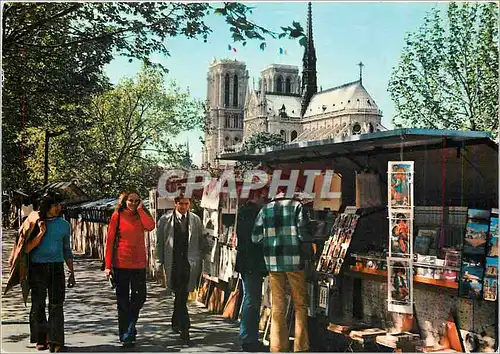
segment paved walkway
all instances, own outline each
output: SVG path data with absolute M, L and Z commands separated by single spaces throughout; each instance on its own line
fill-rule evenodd
M 111 290 L 100 267 L 101 262 L 76 255 L 75 260 L 75 274 L 77 285 L 66 291 L 65 311 L 65 325 L 66 343 L 70 352 L 125 352 L 117 337 L 117 314 L 114 290 Z M 135 347 L 126 351 L 145 352 L 231 352 L 240 351 L 239 326 L 238 322 L 229 322 L 221 317 L 209 313 L 203 306 L 193 302 L 188 305 L 191 321 L 191 346 L 184 345 L 178 335 L 170 332 L 170 319 L 173 309 L 173 297 L 167 296 L 164 288 L 154 282 L 148 282 L 148 298 L 141 312 L 137 326 L 138 340 Z M 30 303 L 24 308 L 19 285 L 12 289 L 3 297 L 3 291 L 9 273 L 8 257 L 14 241 L 15 232 L 3 229 L 2 238 L 2 285 L 1 330 L 2 352 L 38 352 L 33 344 L 29 344 L 29 315 Z

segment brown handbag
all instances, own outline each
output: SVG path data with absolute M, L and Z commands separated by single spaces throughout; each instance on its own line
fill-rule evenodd
M 218 289 L 216 286 L 213 290 L 208 303 L 208 311 L 213 312 L 215 311 L 217 294 L 218 294 Z
M 238 313 L 240 302 L 240 296 L 241 292 L 240 283 L 240 279 L 239 277 L 234 291 L 232 291 L 227 302 L 223 312 L 223 317 L 234 321 Z
M 198 294 L 197 301 L 205 305 L 206 307 L 206 300 L 209 288 L 210 281 L 208 279 L 204 279 L 203 283 L 200 288 L 198 292 Z
M 225 292 L 221 289 L 220 288 L 217 304 L 216 314 L 222 314 L 224 306 L 225 294 Z

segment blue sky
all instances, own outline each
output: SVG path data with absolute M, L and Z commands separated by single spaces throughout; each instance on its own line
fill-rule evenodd
M 423 22 L 424 15 L 434 6 L 445 11 L 446 3 L 424 2 L 419 3 L 405 2 L 372 2 L 325 2 L 313 3 L 313 33 L 317 57 L 318 85 L 326 89 L 356 80 L 360 77 L 358 64 L 361 60 L 365 65 L 363 72 L 363 84 L 383 112 L 382 124 L 388 128 L 392 128 L 391 120 L 395 113 L 394 106 L 387 91 L 387 85 L 393 67 L 397 65 L 406 33 L 416 31 Z M 249 41 L 246 47 L 232 41 L 228 26 L 224 21 L 223 17 L 211 16 L 205 22 L 214 30 L 206 44 L 201 40 L 191 40 L 181 37 L 169 39 L 167 43 L 172 57 L 155 56 L 152 61 L 160 61 L 171 70 L 166 80 L 175 80 L 183 87 L 189 87 L 192 97 L 205 99 L 207 86 L 206 77 L 208 66 L 214 57 L 218 59 L 225 58 L 237 59 L 246 63 L 251 85 L 254 77 L 256 84 L 261 70 L 271 63 L 299 65 L 301 72 L 301 62 L 303 51 L 298 42 L 287 39 L 269 40 L 267 48 L 262 52 L 259 48 L 260 41 Z M 280 26 L 290 25 L 294 20 L 306 26 L 307 2 L 276 2 L 274 3 L 246 3 L 255 7 L 251 16 L 253 21 L 269 29 L 280 32 Z M 127 58 L 117 57 L 106 68 L 106 73 L 114 84 L 121 78 L 134 76 L 141 67 L 137 62 L 129 63 Z M 203 134 L 199 131 L 183 132 L 175 139 L 179 142 L 189 141 L 194 163 L 200 166 L 202 146 L 198 138 Z M 288 55 L 279 55 L 279 47 L 287 49 Z M 237 54 L 228 50 L 228 44 L 237 48 Z

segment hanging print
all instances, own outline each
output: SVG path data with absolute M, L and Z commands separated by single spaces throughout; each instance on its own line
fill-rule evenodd
M 413 310 L 412 273 L 410 264 L 407 260 L 397 259 L 390 259 L 388 261 L 388 276 L 389 280 L 388 289 L 388 310 L 392 312 L 405 313 L 412 314 Z
M 391 161 L 389 164 L 389 175 L 390 185 L 388 199 L 389 203 L 389 207 L 409 207 L 413 205 L 412 195 L 413 197 L 413 161 L 405 161 L 399 162 Z
M 463 250 L 464 254 L 485 255 L 490 221 L 490 210 L 470 209 L 469 208 Z
M 498 257 L 499 254 L 498 249 L 499 232 L 498 225 L 498 209 L 492 209 L 490 221 L 489 234 L 489 239 L 488 252 L 487 256 L 490 257 Z
M 413 314 L 413 275 L 412 271 L 413 265 L 413 221 L 414 193 L 413 189 L 414 167 L 414 161 L 388 161 L 388 199 L 389 239 L 387 263 L 388 275 L 388 311 L 409 314 Z
M 412 254 L 411 249 L 413 244 L 412 237 L 412 225 L 411 212 L 408 210 L 400 210 L 395 212 L 391 212 L 390 219 L 390 240 L 389 257 L 408 257 Z

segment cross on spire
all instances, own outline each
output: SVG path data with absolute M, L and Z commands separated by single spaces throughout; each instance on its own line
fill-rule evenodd
M 361 84 L 362 82 L 362 69 L 365 65 L 360 61 L 357 65 L 358 65 L 360 69 L 359 70 L 359 80 Z

